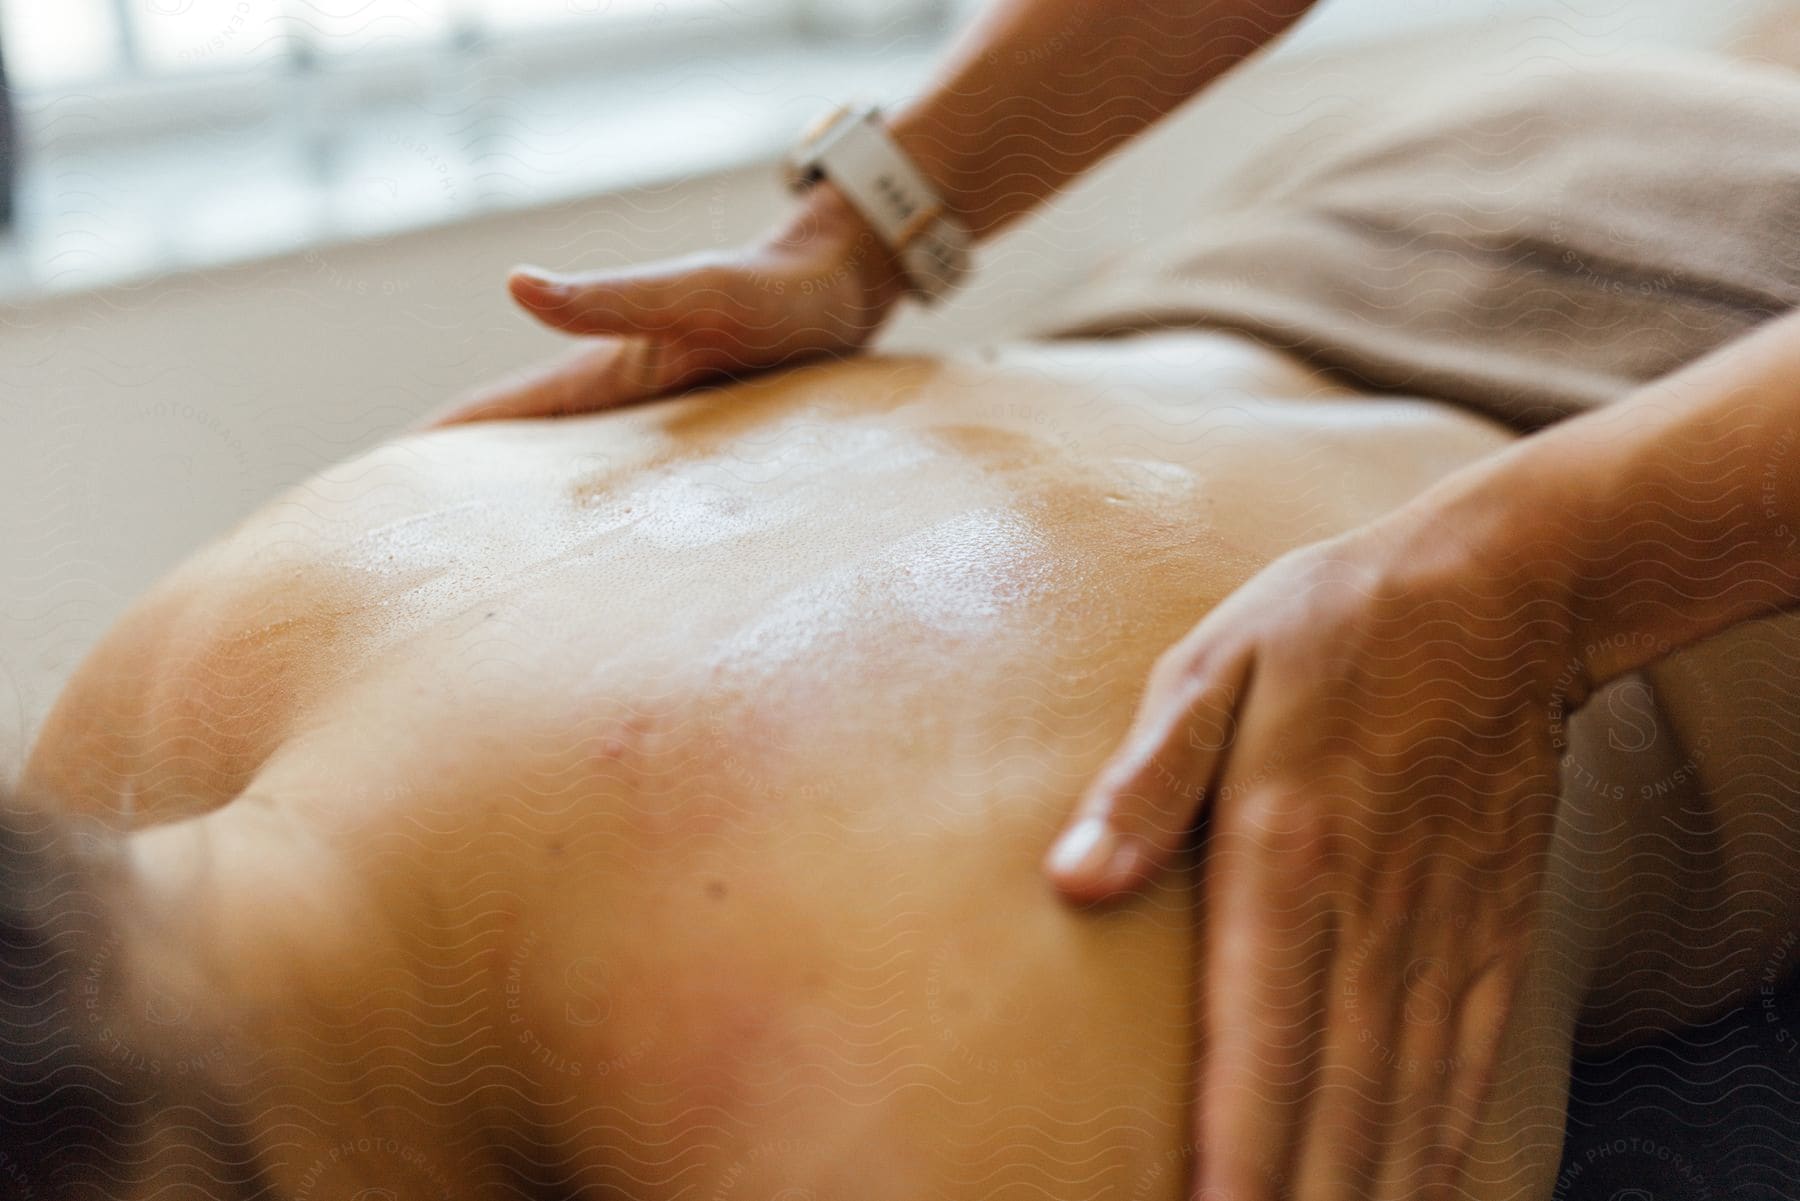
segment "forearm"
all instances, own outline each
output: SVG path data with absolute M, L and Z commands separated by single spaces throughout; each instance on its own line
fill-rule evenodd
M 1800 604 L 1800 314 L 1792 314 L 1644 389 L 1615 413 L 1602 413 L 1586 428 L 1568 430 L 1569 453 L 1603 451 L 1583 528 L 1577 530 L 1577 609 L 1581 650 L 1591 678 L 1601 679 L 1661 657 L 1664 649 L 1697 641 L 1743 621 Z
M 893 117 L 894 134 L 945 196 L 946 203 L 977 237 L 991 236 L 1292 24 L 1315 0 L 1213 0 L 1206 2 L 1115 3 L 1108 0 L 996 0 L 956 43 L 927 92 Z
M 1423 499 L 1422 516 L 1466 540 L 1481 566 L 1497 568 L 1523 604 L 1561 615 L 1549 625 L 1563 642 L 1543 666 L 1552 695 L 1546 721 L 1563 724 L 1592 688 L 1640 666 L 1650 668 L 1655 706 L 1670 722 L 1675 738 L 1643 737 L 1639 702 L 1595 700 L 1578 715 L 1563 760 L 1564 816 L 1591 824 L 1582 905 L 1595 940 L 1584 959 L 1596 989 L 1589 1002 L 1590 1037 L 1608 1040 L 1699 1017 L 1778 978 L 1792 958 L 1800 894 L 1791 866 L 1800 847 L 1794 800 L 1800 757 L 1792 738 L 1800 652 L 1800 313 L 1780 319 L 1607 409 L 1523 441 Z
M 1791 314 L 1608 407 L 1523 441 L 1422 498 L 1428 513 L 1448 529 L 1469 530 L 1486 559 L 1514 564 L 1532 593 L 1564 609 L 1576 694 L 1744 620 L 1800 605 L 1800 314 Z

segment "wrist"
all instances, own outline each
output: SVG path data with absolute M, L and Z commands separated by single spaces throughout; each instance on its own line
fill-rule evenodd
M 1527 441 L 1452 473 L 1389 517 L 1398 529 L 1397 555 L 1412 586 L 1452 596 L 1468 607 L 1472 623 L 1485 618 L 1501 621 L 1520 653 L 1531 656 L 1538 690 L 1580 702 L 1600 682 L 1589 673 L 1583 646 L 1591 631 L 1585 567 L 1576 535 L 1590 501 L 1570 479 L 1530 461 Z
M 898 257 L 863 216 L 829 180 L 823 180 L 805 191 L 772 242 L 781 251 L 813 253 L 823 252 L 822 277 L 816 281 L 820 289 L 845 279 L 854 281 L 866 318 L 877 325 L 911 288 Z
M 985 190 L 968 166 L 992 160 L 992 145 L 983 146 L 989 131 L 987 121 L 956 120 L 950 100 L 957 98 L 935 95 L 896 110 L 888 119 L 889 133 L 937 193 L 947 213 L 978 242 L 988 234 L 991 219 L 980 200 Z
M 1557 638 L 1577 703 L 1592 690 L 1748 615 L 1750 594 L 1764 590 L 1755 569 L 1764 551 L 1735 516 L 1732 475 L 1745 475 L 1740 457 L 1714 446 L 1697 454 L 1698 441 L 1662 406 L 1635 398 L 1521 440 L 1500 454 L 1453 476 L 1427 496 L 1442 528 L 1473 531 L 1469 539 L 1526 602 L 1558 614 Z

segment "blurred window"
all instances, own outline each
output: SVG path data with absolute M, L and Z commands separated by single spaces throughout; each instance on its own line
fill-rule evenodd
M 961 0 L 0 0 L 0 51 L 14 123 L 0 132 L 0 215 L 13 200 L 14 235 L 0 242 L 0 297 L 230 261 L 418 227 L 477 211 L 540 203 L 690 176 L 771 155 L 828 102 L 853 97 L 890 100 L 916 82 Z
M 566 31 L 603 22 L 619 27 L 715 20 L 738 26 L 803 21 L 813 6 L 794 0 L 237 0 L 0 0 L 0 46 L 4 44 L 12 86 L 23 94 L 79 88 L 122 75 L 163 75 L 248 67 L 274 68 L 315 55 L 352 55 L 374 48 L 449 47 L 454 39 L 504 38 L 509 33 Z

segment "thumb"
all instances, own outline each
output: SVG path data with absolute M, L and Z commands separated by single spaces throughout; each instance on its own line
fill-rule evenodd
M 1174 859 L 1203 808 L 1232 740 L 1241 688 L 1248 675 L 1247 665 L 1236 664 L 1217 675 L 1199 677 L 1177 672 L 1160 673 L 1177 679 L 1173 686 L 1158 678 L 1145 692 L 1131 732 L 1094 781 L 1045 859 L 1045 869 L 1061 892 L 1078 901 L 1104 900 L 1141 887 Z
M 508 288 L 514 300 L 540 322 L 572 334 L 625 334 L 668 335 L 700 316 L 715 324 L 741 316 L 742 302 L 728 289 L 717 264 L 695 259 L 684 259 L 621 272 L 562 274 L 531 266 L 516 267 L 508 276 Z

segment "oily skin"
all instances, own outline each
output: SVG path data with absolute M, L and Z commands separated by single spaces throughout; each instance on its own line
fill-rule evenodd
M 749 1195 L 780 1180 L 830 1196 L 1085 1193 L 1099 1180 L 1132 1197 L 1180 1194 L 1192 1056 L 1194 873 L 1181 873 L 1130 905 L 1086 914 L 1059 903 L 1038 874 L 1049 839 L 1124 727 L 1149 664 L 1203 610 L 1272 556 L 1368 519 L 1506 439 L 1486 423 L 1421 404 L 1358 401 L 1270 353 L 1218 335 L 1185 335 L 952 361 L 877 360 L 822 366 L 713 394 L 576 422 L 449 429 L 382 447 L 292 492 L 171 577 L 106 641 L 50 718 L 28 771 L 34 785 L 133 833 L 142 911 L 170 915 L 141 940 L 176 992 L 205 987 L 244 1053 L 229 1086 L 255 1098 L 258 1154 L 287 1195 L 380 1184 L 434 1196 L 439 1180 L 499 1191 L 524 1157 L 545 1178 L 659 1196 Z M 344 1149 L 342 1131 L 368 1129 L 390 1141 Z

